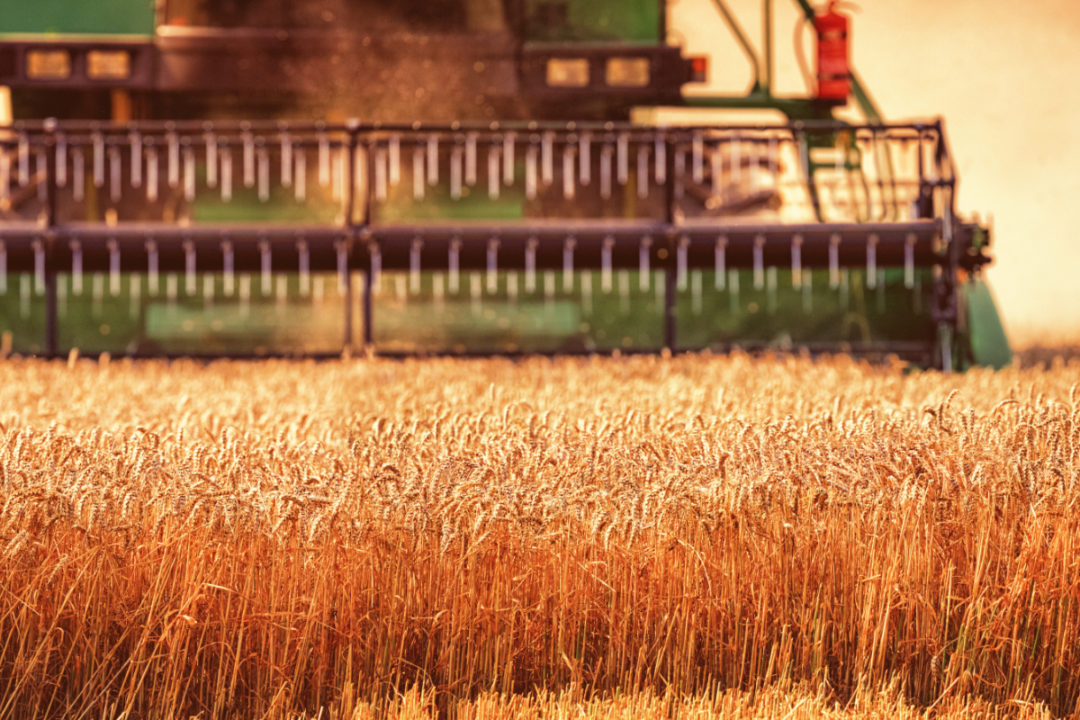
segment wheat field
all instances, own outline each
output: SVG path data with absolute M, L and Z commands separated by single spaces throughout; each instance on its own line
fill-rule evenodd
M 0 718 L 728 718 L 1080 717 L 1080 363 L 949 376 L 862 365 L 850 359 L 751 358 L 737 355 L 545 360 L 451 360 L 227 363 L 4 360 L 0 368 Z

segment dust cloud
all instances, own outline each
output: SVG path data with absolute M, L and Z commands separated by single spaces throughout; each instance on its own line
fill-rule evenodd
M 988 274 L 1014 344 L 1080 340 L 1080 234 L 1076 227 L 1080 188 L 1080 3 L 1070 0 L 862 0 L 858 8 L 847 6 L 853 18 L 853 55 L 854 65 L 889 120 L 944 117 L 960 180 L 958 199 L 962 212 L 993 219 L 995 261 Z M 673 0 L 669 19 L 673 39 L 684 44 L 690 53 L 711 55 L 710 85 L 696 92 L 745 92 L 752 80 L 752 71 L 710 0 Z M 775 0 L 776 91 L 781 94 L 805 94 L 806 86 L 796 61 L 794 36 L 798 18 L 793 0 Z M 761 46 L 761 0 L 728 0 L 755 46 Z M 813 53 L 813 42 L 807 31 L 803 44 L 805 54 Z

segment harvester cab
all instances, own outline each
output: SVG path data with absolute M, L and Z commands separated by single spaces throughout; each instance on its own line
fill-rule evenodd
M 0 327 L 15 351 L 58 356 L 72 349 L 150 356 L 334 355 L 363 348 L 380 354 L 585 352 L 774 348 L 887 356 L 946 369 L 1009 363 L 1010 351 L 981 272 L 988 261 L 988 229 L 958 216 L 954 200 L 957 180 L 941 122 L 885 123 L 849 62 L 850 21 L 835 3 L 819 9 L 793 0 L 816 37 L 817 77 L 805 97 L 773 94 L 773 0 L 763 0 L 764 41 L 755 48 L 725 0 L 713 1 L 755 73 L 749 92 L 730 96 L 684 96 L 684 86 L 703 79 L 709 62 L 670 43 L 664 0 L 404 0 L 392 3 L 333 0 L 117 0 L 104 6 L 45 0 L 32 5 L 0 0 L 6 23 L 0 42 L 0 80 L 9 116 L 0 131 Z M 665 125 L 631 122 L 633 109 L 666 106 L 775 110 L 783 122 Z M 848 105 L 860 111 L 859 121 L 837 119 Z

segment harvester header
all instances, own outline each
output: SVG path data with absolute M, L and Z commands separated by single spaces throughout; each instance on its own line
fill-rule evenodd
M 503 107 L 509 119 L 444 121 L 250 119 L 291 95 L 268 92 L 256 83 L 226 103 L 215 89 L 203 88 L 197 98 L 160 91 L 161 69 L 139 94 L 110 90 L 111 118 L 16 119 L 0 131 L 0 206 L 8 215 L 0 229 L 0 318 L 18 350 L 56 356 L 74 348 L 142 355 L 336 354 L 364 349 L 384 354 L 578 352 L 782 348 L 889 356 L 950 369 L 974 362 L 1001 364 L 1008 352 L 980 271 L 989 262 L 987 229 L 956 215 L 954 168 L 941 122 L 840 121 L 831 115 L 851 94 L 870 116 L 877 116 L 857 76 L 847 71 L 848 19 L 831 8 L 805 15 L 818 34 L 819 86 L 805 99 L 771 95 L 771 59 L 746 97 L 694 99 L 697 105 L 774 108 L 788 117 L 773 124 L 721 122 L 674 126 L 628 123 L 630 106 L 682 102 L 681 87 L 705 68 L 663 41 L 663 3 L 653 3 L 638 25 L 619 19 L 624 38 L 597 40 L 617 15 L 570 3 L 501 3 L 487 25 L 473 2 L 465 2 L 454 39 L 433 28 L 413 33 L 433 44 L 486 38 L 465 74 L 481 75 L 507 63 L 508 96 L 496 82 L 477 95 L 469 118 Z M 251 27 L 237 14 L 208 29 L 194 10 L 177 26 L 176 4 L 166 3 L 165 22 L 149 41 L 161 55 L 179 26 L 201 41 L 248 38 L 256 45 L 215 45 L 239 64 L 266 56 L 251 49 L 316 33 L 337 43 L 342 31 Z M 16 106 L 48 106 L 69 91 L 96 98 L 94 84 L 69 74 L 51 88 L 16 81 Z M 35 39 L 11 43 L 25 71 Z M 83 36 L 69 53 L 90 52 Z M 318 62 L 335 62 L 332 42 Z M 345 104 L 363 104 L 360 89 Z

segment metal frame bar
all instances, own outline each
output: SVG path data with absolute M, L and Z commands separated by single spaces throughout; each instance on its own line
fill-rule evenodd
M 606 254 L 611 267 L 636 268 L 642 238 L 653 238 L 649 261 L 665 272 L 664 344 L 671 351 L 677 350 L 676 280 L 680 271 L 676 259 L 683 247 L 685 268 L 711 268 L 718 239 L 723 238 L 728 268 L 779 266 L 789 261 L 797 238 L 803 268 L 889 266 L 936 267 L 934 319 L 939 329 L 935 353 L 942 368 L 952 368 L 952 339 L 960 328 L 959 287 L 961 271 L 975 272 L 989 260 L 976 242 L 977 227 L 959 222 L 954 205 L 956 178 L 941 122 L 853 125 L 831 122 L 803 122 L 780 125 L 705 126 L 654 128 L 612 123 L 520 123 L 412 125 L 245 122 L 142 122 L 117 125 L 93 122 L 48 120 L 38 123 L 18 122 L 0 132 L 0 148 L 16 147 L 20 138 L 47 154 L 44 225 L 0 224 L 10 272 L 36 271 L 41 261 L 34 244 L 43 245 L 46 304 L 45 355 L 58 356 L 57 275 L 72 267 L 72 242 L 80 243 L 83 272 L 114 271 L 108 247 L 120 248 L 119 272 L 144 272 L 148 262 L 147 237 L 163 242 L 156 250 L 159 272 L 214 272 L 224 269 L 222 242 L 228 240 L 233 271 L 251 273 L 261 271 L 260 241 L 272 244 L 271 273 L 297 268 L 297 239 L 303 237 L 311 272 L 346 271 L 343 350 L 353 349 L 353 272 L 363 272 L 363 346 L 373 347 L 373 252 L 379 252 L 384 270 L 408 270 L 414 240 L 422 240 L 421 263 L 426 268 L 445 268 L 449 245 L 460 243 L 460 270 L 484 269 L 490 237 L 500 237 L 500 265 L 523 268 L 527 247 L 537 241 L 536 269 L 558 269 L 564 241 L 574 237 L 577 269 L 599 269 Z M 182 226 L 138 223 L 69 223 L 59 220 L 56 176 L 58 141 L 62 136 L 69 146 L 89 143 L 127 144 L 132 133 L 202 135 L 214 131 L 222 143 L 234 142 L 227 132 L 245 138 L 286 135 L 298 144 L 317 143 L 320 137 L 348 155 L 342 223 L 335 226 L 298 227 L 262 225 Z M 663 142 L 666 176 L 662 218 L 638 221 L 531 221 L 524 223 L 381 224 L 375 216 L 374 147 L 392 134 L 405 146 L 418 146 L 432 136 L 459 142 L 471 134 L 490 141 L 511 132 L 525 135 L 553 134 L 565 143 L 587 131 L 598 141 Z M 713 220 L 685 222 L 679 217 L 675 159 L 678 151 L 704 132 L 789 132 L 795 142 L 813 132 L 893 133 L 919 143 L 920 212 L 929 217 L 911 222 L 778 224 L 754 225 Z M 929 174 L 921 148 L 931 142 L 934 174 Z M 364 178 L 363 197 L 357 195 L 357 180 Z M 362 149 L 365 164 L 362 175 L 357 160 Z M 194 259 L 183 249 L 193 247 Z

